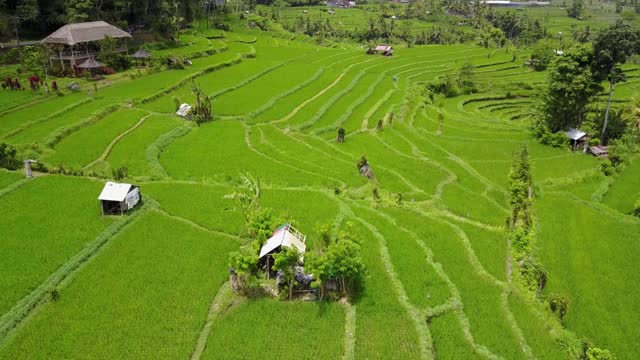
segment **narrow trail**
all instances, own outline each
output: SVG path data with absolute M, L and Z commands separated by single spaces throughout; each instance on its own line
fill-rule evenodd
M 356 332 L 357 326 L 356 322 L 357 318 L 356 311 L 356 306 L 350 304 L 346 303 L 342 303 L 345 313 L 345 323 L 344 346 L 344 353 L 342 357 L 343 360 L 354 360 L 355 358 Z
M 84 169 L 88 169 L 100 162 L 105 161 L 110 154 L 116 144 L 122 139 L 142 125 L 151 115 L 150 114 L 144 116 L 135 124 L 130 128 L 120 134 L 115 138 L 111 141 L 101 155 L 95 160 L 84 167 Z
M 212 330 L 213 325 L 228 308 L 240 302 L 245 301 L 244 299 L 235 297 L 233 293 L 229 282 L 225 282 L 220 288 L 214 298 L 210 306 L 206 321 L 197 340 L 195 348 L 190 357 L 190 360 L 199 360 L 201 357 L 206 347 L 208 339 Z
M 35 180 L 35 178 L 33 179 L 26 178 L 17 181 L 10 184 L 4 188 L 0 189 L 0 198 L 16 190 L 25 185 L 29 182 Z
M 237 235 L 232 234 L 210 229 L 199 224 L 192 220 L 175 215 L 171 214 L 165 210 L 161 208 L 157 208 L 155 211 L 169 218 L 186 224 L 194 228 L 205 232 L 223 237 L 225 237 L 242 242 L 246 242 L 249 240 L 241 238 Z

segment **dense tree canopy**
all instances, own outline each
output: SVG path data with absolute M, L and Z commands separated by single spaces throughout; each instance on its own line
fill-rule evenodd
M 593 98 L 602 88 L 600 83 L 594 75 L 591 69 L 594 58 L 594 52 L 587 46 L 580 46 L 566 52 L 561 56 L 557 56 L 552 63 L 549 71 L 547 88 L 543 96 L 543 114 L 546 124 L 551 131 L 555 132 L 574 127 L 578 127 L 582 124 L 587 108 Z

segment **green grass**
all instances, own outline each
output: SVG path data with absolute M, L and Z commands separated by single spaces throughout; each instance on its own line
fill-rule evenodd
M 69 285 L 60 290 L 60 300 L 43 305 L 35 319 L 19 330 L 10 345 L 0 350 L 0 357 L 16 359 L 87 358 L 147 358 L 152 357 L 173 358 L 187 358 L 193 349 L 207 314 L 210 302 L 227 275 L 224 269 L 228 252 L 238 246 L 235 241 L 195 229 L 187 224 L 170 219 L 160 214 L 152 213 L 145 216 L 111 240 L 110 244 L 91 261 Z
M 145 175 L 149 173 L 147 160 L 145 154 L 146 149 L 152 144 L 155 139 L 164 134 L 181 125 L 185 121 L 176 117 L 155 116 L 155 115 L 146 119 L 142 125 L 131 133 L 126 136 L 115 145 L 106 160 L 112 168 L 123 166 L 127 166 L 130 175 Z
M 98 199 L 103 183 L 77 178 L 48 176 L 38 178 L 0 198 L 0 229 L 2 229 L 2 241 L 0 241 L 0 251 L 5 259 L 0 265 L 0 271 L 3 275 L 0 279 L 0 314 L 4 314 L 19 300 L 36 288 L 52 273 L 116 219 L 101 217 Z M 25 204 L 29 206 L 23 211 L 19 211 Z
M 640 161 L 636 160 L 632 164 L 625 168 L 621 174 L 615 179 L 604 199 L 604 202 L 609 206 L 621 212 L 626 214 L 632 211 L 636 201 L 640 200 Z
M 246 305 L 230 310 L 214 325 L 202 359 L 237 359 L 260 358 L 266 353 L 275 354 L 284 359 L 302 359 L 339 358 L 343 350 L 344 322 L 344 312 L 341 306 L 337 304 L 298 302 L 284 303 L 266 299 L 249 301 Z M 303 339 L 310 340 L 304 347 L 299 345 Z
M 0 189 L 2 189 L 21 179 L 25 178 L 24 177 L 20 172 L 0 171 Z
M 536 212 L 541 220 L 538 241 L 540 257 L 549 274 L 549 281 L 545 294 L 558 293 L 567 297 L 570 305 L 564 322 L 568 329 L 588 337 L 598 346 L 610 349 L 621 359 L 633 358 L 632 354 L 639 353 L 638 343 L 627 340 L 638 336 L 638 315 L 633 309 L 639 307 L 637 289 L 631 284 L 637 284 L 639 280 L 636 271 L 629 271 L 640 251 L 638 240 L 640 236 L 640 222 L 627 223 L 618 213 L 609 213 L 572 200 L 563 195 L 548 195 L 538 201 Z
M 64 138 L 55 148 L 55 153 L 50 156 L 46 159 L 49 164 L 57 164 L 61 163 L 73 166 L 84 166 L 97 159 L 107 147 L 116 137 L 135 125 L 139 121 L 147 114 L 139 110 L 130 110 L 122 109 L 111 114 L 99 120 L 95 125 L 84 127 Z
M 482 359 L 483 357 L 477 354 L 465 338 L 458 320 L 453 312 L 449 312 L 432 320 L 429 324 L 430 329 L 434 343 L 435 354 L 437 359 Z

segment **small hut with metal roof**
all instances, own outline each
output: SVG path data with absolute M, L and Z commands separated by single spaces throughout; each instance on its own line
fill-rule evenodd
M 267 240 L 260 250 L 259 259 L 261 263 L 266 263 L 267 274 L 269 274 L 273 265 L 273 259 L 272 261 L 273 254 L 280 252 L 283 247 L 293 248 L 297 250 L 300 255 L 300 261 L 302 262 L 304 258 L 304 254 L 306 250 L 306 236 L 301 233 L 288 223 L 282 225 L 276 229 L 271 238 Z
M 74 23 L 65 25 L 54 32 L 41 41 L 42 44 L 58 45 L 58 54 L 50 57 L 50 62 L 59 61 L 64 68 L 66 60 L 71 66 L 78 64 L 77 63 L 96 56 L 95 46 L 90 46 L 91 44 L 109 37 L 115 39 L 123 39 L 123 45 L 115 49 L 115 52 L 126 52 L 126 38 L 131 38 L 130 34 L 104 21 L 92 21 L 94 22 Z
M 121 183 L 107 182 L 98 198 L 101 204 L 102 212 L 103 215 L 115 215 L 119 214 L 122 215 L 132 209 L 141 201 L 142 197 L 139 187 L 131 184 Z
M 565 135 L 569 138 L 571 142 L 572 148 L 574 150 L 581 146 L 585 146 L 585 150 L 586 148 L 586 141 L 588 138 L 587 133 L 578 129 L 574 128 L 572 128 L 565 132 Z

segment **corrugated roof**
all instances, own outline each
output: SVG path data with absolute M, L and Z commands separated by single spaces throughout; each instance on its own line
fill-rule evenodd
M 74 45 L 80 43 L 103 40 L 106 36 L 113 38 L 122 38 L 131 37 L 130 34 L 110 24 L 103 21 L 93 21 L 95 22 L 90 22 L 67 24 L 54 32 L 41 41 L 43 43 L 57 44 Z
M 277 248 L 278 246 L 295 247 L 301 255 L 306 251 L 306 246 L 290 229 L 290 225 L 286 224 L 287 225 L 282 226 L 276 230 L 271 238 L 265 243 L 261 249 L 260 253 L 259 258 L 261 258 Z
M 379 45 L 375 47 L 375 51 L 388 51 L 392 49 L 392 47 L 387 45 Z
M 564 133 L 569 138 L 573 140 L 578 140 L 587 135 L 587 133 L 577 129 L 573 128 Z
M 131 184 L 121 183 L 107 182 L 101 193 L 98 198 L 99 200 L 112 201 L 124 201 L 126 196 L 129 192 L 132 186 Z

